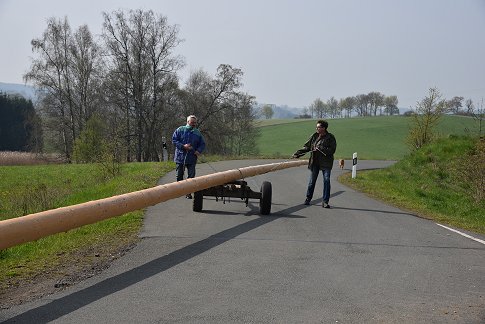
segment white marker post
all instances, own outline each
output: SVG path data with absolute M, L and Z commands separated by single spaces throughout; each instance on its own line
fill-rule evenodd
M 357 152 L 353 153 L 353 159 L 352 164 L 353 162 L 352 171 L 352 177 L 353 179 L 356 178 L 357 162 L 357 153 L 355 153 Z

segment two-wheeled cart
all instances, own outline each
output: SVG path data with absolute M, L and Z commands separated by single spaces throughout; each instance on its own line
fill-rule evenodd
M 272 188 L 271 183 L 266 181 L 262 183 L 260 192 L 256 192 L 251 190 L 246 181 L 240 180 L 202 190 L 194 193 L 193 206 L 193 211 L 197 212 L 201 212 L 203 208 L 203 196 L 211 196 L 216 197 L 216 201 L 218 201 L 220 197 L 223 202 L 225 202 L 226 198 L 239 198 L 245 201 L 247 207 L 249 203 L 249 199 L 259 199 L 260 203 L 260 214 L 267 215 L 271 213 Z

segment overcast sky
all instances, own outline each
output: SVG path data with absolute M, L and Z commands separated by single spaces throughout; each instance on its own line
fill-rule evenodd
M 460 96 L 478 101 L 485 97 L 485 0 L 241 0 L 237 1 L 223 0 L 81 0 L 0 0 L 0 83 L 23 83 L 22 76 L 30 67 L 31 48 L 30 41 L 34 38 L 40 38 L 46 27 L 46 20 L 51 17 L 62 18 L 66 15 L 73 30 L 86 23 L 93 34 L 100 35 L 102 27 L 102 11 L 109 12 L 119 9 L 150 9 L 167 17 L 169 24 L 180 26 L 180 38 L 185 40 L 177 48 L 177 53 L 185 57 L 186 66 L 179 74 L 183 82 L 190 72 L 201 68 L 213 76 L 219 64 L 228 64 L 243 70 L 244 91 L 254 96 L 259 103 L 269 103 L 299 108 L 309 106 L 317 97 L 325 101 L 333 96 L 337 99 L 375 91 L 388 95 L 398 95 L 400 108 L 415 107 L 417 101 L 426 96 L 430 87 L 437 87 L 446 98 Z

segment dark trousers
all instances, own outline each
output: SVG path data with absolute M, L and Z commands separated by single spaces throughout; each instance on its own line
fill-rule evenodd
M 313 196 L 316 183 L 320 170 L 318 166 L 313 165 L 310 171 L 310 173 L 307 191 L 306 198 L 311 200 Z M 323 179 L 323 202 L 327 203 L 329 202 L 331 185 L 330 182 L 331 169 L 324 169 L 320 171 L 322 171 Z
M 188 175 L 187 178 L 194 178 L 195 176 L 195 164 L 186 164 L 184 168 L 184 165 L 182 164 L 178 164 L 177 162 L 176 167 L 176 180 L 179 181 L 184 180 L 184 178 L 185 168 L 186 166 Z

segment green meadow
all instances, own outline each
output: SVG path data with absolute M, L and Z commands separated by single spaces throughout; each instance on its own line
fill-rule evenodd
M 480 233 L 485 233 L 485 211 L 484 200 L 473 196 L 473 183 L 483 172 L 485 158 L 473 156 L 478 162 L 472 164 L 479 168 L 473 171 L 463 167 L 474 152 L 483 155 L 483 149 L 475 149 L 477 138 L 460 135 L 476 134 L 476 122 L 471 118 L 445 115 L 436 130 L 443 139 L 415 154 L 411 154 L 405 143 L 411 118 L 400 116 L 329 120 L 329 131 L 335 135 L 338 143 L 336 158 L 350 159 L 355 151 L 361 159 L 400 160 L 392 168 L 360 173 L 356 181 L 345 175 L 339 180 L 350 186 L 402 208 L 414 211 L 421 216 Z M 159 178 L 175 168 L 173 162 L 163 163 L 126 163 L 121 166 L 121 173 L 113 178 L 106 178 L 99 166 L 92 164 L 61 164 L 18 166 L 0 166 L 0 220 L 134 191 L 155 186 Z M 137 241 L 143 218 L 143 210 L 117 217 L 0 251 L 0 298 L 19 285 L 41 275 L 51 278 L 64 277 L 66 271 L 89 271 L 93 265 L 107 262 Z M 289 158 L 308 138 L 315 130 L 316 120 L 266 120 L 257 122 L 261 135 L 258 141 L 260 157 Z M 224 159 L 239 159 L 252 157 L 224 157 L 203 155 L 200 162 L 209 162 Z M 65 265 L 77 267 L 66 270 Z
M 404 142 L 410 126 L 411 118 L 402 116 L 383 116 L 379 117 L 329 119 L 329 131 L 337 138 L 337 150 L 335 155 L 336 159 L 351 159 L 353 153 L 357 152 L 359 159 L 392 160 L 398 160 L 404 157 L 410 151 Z M 315 130 L 316 120 L 307 120 L 295 119 L 293 120 L 268 120 L 258 122 L 261 136 L 258 141 L 258 145 L 261 155 L 275 157 L 288 158 L 303 145 Z M 466 134 L 476 128 L 476 123 L 472 118 L 457 116 L 444 116 L 438 126 L 437 133 L 441 136 L 447 136 L 451 134 L 460 135 Z
M 356 179 L 351 179 L 349 172 L 345 174 L 338 180 L 349 186 L 388 203 L 413 212 L 423 217 L 479 233 L 485 233 L 485 205 L 483 183 L 485 175 L 485 155 L 483 141 L 479 143 L 477 121 L 472 118 L 460 116 L 443 116 L 435 130 L 438 140 L 415 152 L 411 152 L 405 142 L 412 118 L 401 116 L 390 116 L 329 120 L 329 131 L 336 136 L 337 144 L 336 158 L 351 159 L 353 153 L 357 151 L 359 159 L 393 160 L 400 161 L 388 169 L 360 172 Z M 302 145 L 315 130 L 316 120 L 280 120 L 261 121 L 258 126 L 261 132 L 259 143 L 260 152 L 264 155 L 288 158 Z
M 0 166 L 0 220 L 3 220 L 41 211 L 108 197 L 155 186 L 160 177 L 174 169 L 174 162 L 166 163 L 129 163 L 121 165 L 121 174 L 113 178 L 105 178 L 104 171 L 94 164 L 57 164 L 26 166 Z M 127 248 L 137 240 L 139 230 L 142 224 L 143 210 L 138 210 L 127 214 L 75 229 L 16 246 L 0 251 L 0 296 L 25 280 L 41 275 L 54 276 L 64 276 L 64 265 L 90 269 L 93 264 L 107 262 L 119 251 Z M 70 269 L 66 271 L 77 271 Z
M 358 176 L 353 180 L 348 172 L 340 177 L 339 181 L 351 187 L 390 204 L 413 212 L 417 215 L 445 224 L 479 233 L 485 233 L 485 195 L 483 184 L 485 177 L 485 143 L 476 137 L 450 135 L 449 137 L 441 138 L 400 160 L 389 168 L 359 172 Z

